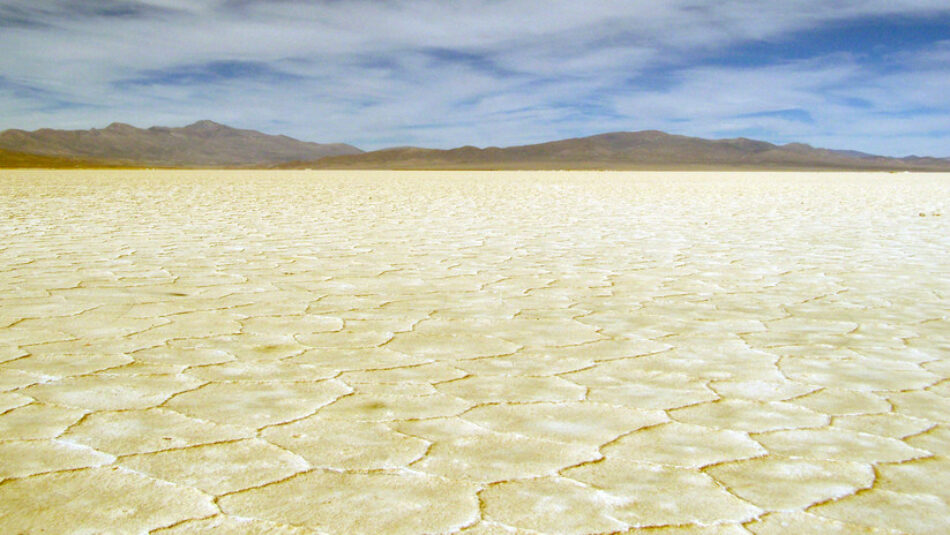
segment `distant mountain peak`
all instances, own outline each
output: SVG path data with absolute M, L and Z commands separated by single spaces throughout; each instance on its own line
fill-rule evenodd
M 782 146 L 787 149 L 804 150 L 811 150 L 815 148 L 810 145 L 804 143 L 796 142 L 788 143 Z
M 119 122 L 112 122 L 103 130 L 112 131 L 137 131 L 138 129 L 130 124 Z
M 241 131 L 232 127 L 209 120 L 201 120 L 181 128 L 183 131 L 204 136 L 227 135 L 237 134 Z
M 222 124 L 215 122 L 211 120 L 200 120 L 195 122 L 184 127 L 185 129 L 192 130 L 209 130 L 232 129 L 232 128 Z

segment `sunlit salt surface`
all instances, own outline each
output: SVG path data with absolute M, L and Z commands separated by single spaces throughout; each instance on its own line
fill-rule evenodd
M 950 176 L 934 174 L 489 172 L 0 171 L 0 532 L 305 533 L 600 533 L 654 526 L 657 534 L 947 533 L 950 527 Z

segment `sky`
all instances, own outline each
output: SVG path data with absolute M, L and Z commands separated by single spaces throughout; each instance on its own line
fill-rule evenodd
M 536 0 L 0 0 L 0 128 L 101 128 L 115 121 L 140 126 L 183 126 L 202 119 L 318 142 L 348 142 L 366 150 L 405 145 L 447 148 L 463 145 L 510 146 L 609 132 L 655 129 L 677 134 L 714 138 L 748 137 L 778 143 L 794 142 L 894 156 L 913 154 L 950 157 L 950 3 L 946 0 Z

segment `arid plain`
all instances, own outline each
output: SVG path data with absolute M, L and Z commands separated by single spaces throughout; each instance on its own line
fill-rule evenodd
M 7 533 L 606 533 L 640 529 L 652 534 L 938 534 L 950 532 L 950 175 L 867 173 L 0 171 L 0 531 Z

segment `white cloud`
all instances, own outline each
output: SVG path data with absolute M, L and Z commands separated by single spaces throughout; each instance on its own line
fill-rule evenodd
M 703 65 L 703 60 L 746 42 L 782 42 L 790 33 L 873 16 L 950 14 L 945 0 L 857 1 L 791 0 L 787 1 L 609 0 L 599 2 L 504 0 L 437 0 L 305 2 L 301 1 L 169 0 L 90 2 L 0 0 L 0 128 L 45 126 L 83 128 L 119 120 L 141 125 L 180 124 L 204 118 L 322 141 L 345 140 L 369 148 L 403 142 L 434 146 L 523 143 L 618 129 L 660 128 L 694 135 L 760 129 L 777 139 L 855 141 L 893 153 L 912 149 L 909 143 L 882 132 L 872 139 L 852 125 L 886 124 L 903 132 L 903 139 L 937 139 L 914 109 L 931 108 L 930 118 L 949 110 L 940 89 L 948 83 L 946 42 L 927 55 L 890 56 L 896 72 L 880 73 L 848 54 L 743 67 Z M 175 72 L 227 61 L 265 66 L 288 77 L 262 73 L 172 83 Z M 774 116 L 750 114 L 800 108 L 814 117 L 811 123 Z M 152 83 L 128 83 L 151 76 Z

